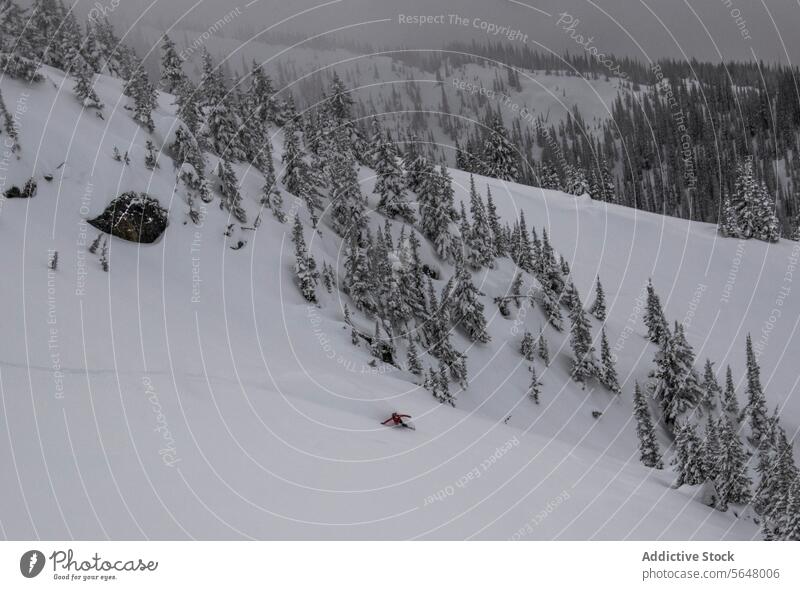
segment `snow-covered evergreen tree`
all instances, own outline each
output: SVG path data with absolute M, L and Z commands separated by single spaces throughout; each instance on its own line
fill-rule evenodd
M 738 421 L 740 413 L 731 367 L 728 365 L 726 372 L 726 384 L 723 396 L 723 409 L 731 416 Z
M 713 363 L 707 358 L 704 367 L 703 381 L 701 385 L 703 393 L 702 398 L 702 405 L 708 410 L 712 410 L 716 408 L 717 402 L 721 397 L 722 391 L 720 386 L 716 378 L 713 368 Z
M 522 338 L 520 346 L 520 353 L 526 360 L 530 361 L 534 361 L 535 349 L 535 343 L 532 335 L 529 331 L 525 331 Z
M 501 257 L 507 255 L 507 245 L 504 230 L 494 202 L 491 190 L 487 184 L 487 200 L 486 209 L 488 221 L 491 230 L 492 240 L 494 247 L 496 256 Z
M 595 299 L 589 312 L 600 321 L 605 321 L 606 317 L 606 307 L 604 291 L 599 278 L 599 276 L 596 283 L 596 292 Z
M 519 174 L 518 156 L 515 148 L 508 136 L 508 132 L 504 125 L 499 114 L 492 117 L 491 126 L 484 145 L 484 174 L 506 181 L 516 182 Z
M 734 426 L 729 419 L 723 418 L 721 422 L 719 435 L 721 451 L 716 462 L 717 489 L 720 495 L 719 499 L 720 509 L 725 510 L 729 503 L 742 504 L 749 502 L 751 495 L 751 487 L 752 483 L 747 472 L 747 458 L 743 446 Z
M 287 191 L 304 201 L 315 223 L 316 217 L 316 210 L 319 206 L 317 188 L 312 174 L 307 163 L 297 135 L 295 121 L 290 118 L 283 127 L 284 137 L 284 148 L 282 159 L 284 171 L 281 179 L 285 186 Z
M 70 72 L 75 78 L 75 84 L 73 89 L 78 99 L 85 108 L 91 108 L 102 109 L 103 105 L 93 87 L 94 79 L 94 73 L 85 59 L 80 53 L 76 53 L 71 64 Z
M 134 70 L 131 78 L 126 86 L 126 94 L 134 99 L 133 116 L 134 120 L 144 127 L 151 133 L 154 129 L 154 122 L 152 116 L 152 112 L 157 106 L 157 94 L 155 89 L 148 79 L 143 67 L 138 67 Z
M 466 249 L 469 254 L 469 264 L 475 268 L 493 267 L 496 254 L 492 230 L 485 206 L 475 187 L 474 177 L 470 175 L 470 210 L 472 221 L 468 234 L 463 236 L 466 244 Z
M 636 382 L 634 389 L 634 416 L 636 420 L 636 429 L 639 442 L 640 456 L 640 460 L 645 466 L 657 469 L 663 469 L 663 464 L 661 458 L 655 431 L 646 399 L 638 382 Z
M 242 206 L 242 198 L 239 190 L 238 181 L 230 163 L 225 160 L 221 160 L 218 165 L 216 170 L 216 174 L 219 180 L 219 190 L 221 194 L 220 209 L 225 209 L 231 213 L 240 223 L 247 223 L 247 218 L 246 213 Z
M 407 365 L 409 372 L 417 376 L 422 376 L 423 368 L 414 340 L 410 334 L 407 337 Z
M 746 392 L 747 402 L 743 414 L 750 417 L 750 427 L 753 440 L 758 441 L 764 436 L 771 437 L 766 401 L 760 380 L 760 368 L 754 351 L 750 334 L 748 334 L 746 342 L 747 384 Z
M 292 236 L 292 240 L 295 246 L 295 260 L 294 271 L 301 293 L 306 300 L 312 303 L 317 303 L 316 288 L 318 280 L 318 274 L 316 270 L 316 264 L 312 256 L 309 255 L 303 234 L 303 227 L 298 216 L 295 214 Z
M 550 362 L 549 349 L 547 340 L 544 334 L 544 329 L 540 328 L 539 334 L 537 340 L 537 351 L 540 358 L 543 362 L 545 366 L 549 366 Z
M 160 84 L 165 92 L 173 94 L 183 85 L 185 77 L 183 70 L 183 60 L 175 49 L 175 45 L 168 35 L 164 35 L 161 47 L 161 71 Z
M 659 344 L 663 338 L 669 336 L 669 330 L 666 319 L 664 315 L 660 300 L 655 291 L 652 280 L 648 280 L 647 291 L 646 308 L 644 318 L 644 322 L 648 330 L 648 337 L 654 344 Z
M 723 208 L 721 233 L 727 236 L 748 239 L 752 238 L 770 242 L 777 242 L 780 235 L 779 225 L 775 210 L 774 200 L 770 195 L 764 182 L 757 179 L 755 175 L 753 157 L 749 157 L 737 166 L 737 176 L 729 209 L 726 202 Z
M 486 343 L 490 341 L 490 337 L 486 329 L 486 321 L 484 315 L 484 307 L 479 298 L 481 294 L 474 284 L 471 276 L 462 259 L 458 259 L 456 265 L 453 289 L 448 298 L 450 304 L 451 314 L 454 324 L 463 328 L 470 339 L 474 342 Z
M 529 370 L 531 376 L 530 383 L 528 387 L 528 396 L 533 400 L 535 404 L 539 405 L 539 396 L 541 392 L 541 387 L 542 383 L 538 379 L 534 365 L 530 365 Z
M 569 315 L 571 323 L 570 336 L 570 343 L 574 356 L 572 368 L 572 378 L 585 387 L 586 381 L 591 377 L 598 374 L 599 370 L 592 343 L 591 326 L 582 305 L 579 295 L 574 291 L 573 300 Z
M 679 487 L 683 485 L 701 485 L 706 481 L 705 464 L 703 453 L 703 445 L 696 432 L 695 426 L 688 422 L 683 424 L 678 423 L 675 442 L 676 451 L 673 461 L 677 475 L 675 487 Z
M 664 422 L 671 427 L 677 422 L 678 418 L 688 411 L 696 407 L 702 398 L 702 390 L 699 384 L 699 378 L 694 368 L 694 354 L 684 336 L 682 326 L 676 323 L 674 333 L 662 339 L 660 348 L 655 358 L 655 368 L 650 374 L 653 397 L 660 401 Z
M 570 164 L 565 165 L 565 192 L 572 195 L 581 196 L 590 192 L 589 182 L 586 177 L 585 171 L 581 167 Z
M 599 378 L 602 384 L 614 393 L 621 393 L 621 387 L 619 383 L 617 372 L 615 366 L 614 356 L 611 352 L 606 333 L 605 327 L 602 328 L 600 369 Z
M 400 217 L 413 224 L 415 220 L 414 213 L 407 201 L 405 191 L 405 184 L 396 149 L 390 133 L 388 131 L 384 134 L 376 117 L 372 121 L 373 130 L 372 147 L 368 157 L 372 163 L 376 174 L 374 192 L 381 197 L 377 209 L 391 218 Z

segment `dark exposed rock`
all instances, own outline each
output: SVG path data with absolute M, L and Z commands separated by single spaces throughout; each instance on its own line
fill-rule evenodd
M 168 224 L 167 212 L 156 199 L 144 193 L 130 192 L 125 192 L 111 201 L 103 213 L 96 218 L 88 221 L 89 224 L 104 232 L 129 241 L 140 243 L 151 243 L 157 240 L 165 230 Z

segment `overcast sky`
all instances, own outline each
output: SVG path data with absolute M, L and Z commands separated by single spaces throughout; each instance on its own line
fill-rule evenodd
M 667 56 L 695 58 L 703 60 L 748 60 L 755 56 L 766 61 L 800 63 L 800 42 L 796 39 L 800 26 L 800 4 L 795 0 L 419 0 L 255 0 L 78 0 L 78 13 L 104 6 L 113 22 L 128 26 L 137 19 L 165 29 L 172 25 L 197 29 L 238 8 L 241 14 L 216 33 L 227 36 L 241 36 L 246 30 L 259 31 L 275 26 L 274 30 L 298 32 L 308 35 L 326 34 L 336 28 L 348 27 L 335 34 L 380 47 L 403 45 L 418 48 L 436 48 L 454 40 L 503 39 L 501 35 L 493 36 L 480 29 L 482 23 L 519 30 L 527 39 L 514 41 L 532 46 L 540 45 L 560 53 L 582 51 L 575 40 L 594 38 L 589 44 L 600 52 L 632 56 L 644 60 Z M 399 14 L 431 16 L 445 15 L 445 21 L 419 25 L 399 23 Z M 467 26 L 451 23 L 449 14 L 456 14 L 466 19 Z M 386 22 L 368 23 L 378 19 L 390 19 Z M 564 30 L 573 21 L 572 29 Z

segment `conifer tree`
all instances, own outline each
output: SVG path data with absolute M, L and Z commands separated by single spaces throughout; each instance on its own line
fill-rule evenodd
M 318 275 L 314 259 L 308 253 L 303 233 L 303 228 L 301 223 L 299 217 L 295 214 L 292 236 L 292 240 L 295 246 L 295 261 L 294 270 L 301 293 L 306 300 L 312 303 L 317 303 L 316 290 Z
M 438 392 L 439 396 L 437 398 L 440 403 L 446 403 L 455 408 L 455 401 L 450 391 L 449 380 L 447 375 L 448 369 L 446 363 L 440 359 L 438 367 L 438 374 L 436 377 L 436 381 L 438 385 Z M 452 373 L 452 367 L 450 369 Z
M 484 169 L 485 175 L 508 181 L 515 182 L 519 175 L 517 153 L 509 138 L 508 133 L 499 115 L 495 115 L 491 121 L 491 126 L 484 145 Z
M 102 109 L 103 105 L 93 87 L 94 73 L 85 59 L 80 53 L 76 53 L 73 59 L 70 70 L 75 79 L 75 84 L 73 89 L 78 99 L 85 108 L 91 108 Z
M 522 290 L 523 282 L 523 276 L 521 272 L 516 272 L 512 283 L 510 289 L 510 296 L 513 297 L 517 308 L 521 307 Z
M 533 361 L 534 359 L 535 349 L 534 351 L 535 345 L 534 340 L 532 335 L 529 331 L 525 331 L 521 342 L 520 349 L 520 353 L 525 359 L 529 361 Z
M 747 403 L 744 409 L 744 415 L 749 415 L 752 437 L 754 441 L 758 441 L 764 436 L 771 436 L 765 398 L 760 381 L 760 368 L 754 351 L 750 334 L 748 334 L 746 341 L 747 385 L 746 391 Z
M 414 213 L 407 201 L 406 196 L 402 170 L 399 164 L 395 145 L 389 132 L 384 136 L 377 118 L 372 118 L 373 131 L 372 148 L 369 157 L 372 162 L 376 175 L 374 192 L 381 197 L 377 209 L 391 218 L 400 217 L 412 224 L 415 220 Z
M 702 444 L 693 425 L 688 422 L 684 424 L 678 424 L 675 443 L 676 449 L 673 464 L 677 473 L 677 480 L 674 487 L 679 487 L 685 484 L 690 486 L 703 484 L 706 480 L 705 467 Z
M 661 458 L 655 431 L 651 418 L 646 399 L 637 381 L 634 390 L 634 416 L 636 420 L 636 429 L 639 442 L 640 456 L 640 460 L 645 466 L 657 469 L 663 469 L 663 464 Z
M 487 202 L 486 207 L 488 222 L 491 229 L 492 239 L 496 256 L 501 257 L 507 255 L 507 246 L 504 229 L 501 224 L 499 216 L 492 195 L 491 190 L 487 184 Z
M 352 234 L 345 261 L 345 273 L 344 290 L 352 299 L 357 309 L 370 313 L 375 312 L 375 306 L 372 295 L 369 267 L 364 250 L 358 242 L 357 235 Z
M 530 383 L 528 387 L 528 395 L 534 402 L 537 406 L 539 403 L 539 396 L 541 392 L 541 383 L 538 379 L 536 373 L 535 366 L 530 364 L 529 371 L 531 374 L 531 378 Z
M 742 504 L 749 502 L 751 495 L 750 487 L 751 481 L 747 473 L 747 458 L 742 444 L 733 426 L 728 419 L 722 418 L 720 429 L 720 441 L 721 451 L 717 464 L 717 486 L 720 496 L 720 509 L 724 511 L 729 503 Z
M 273 215 L 280 223 L 284 223 L 286 219 L 285 213 L 283 211 L 283 198 L 277 183 L 273 161 L 272 148 L 269 138 L 265 134 L 261 145 L 261 149 L 254 163 L 262 173 L 264 177 L 264 183 L 261 194 L 261 205 L 269 209 Z
M 592 343 L 591 327 L 577 292 L 575 290 L 572 299 L 572 305 L 569 315 L 571 323 L 570 336 L 570 343 L 574 356 L 572 368 L 572 379 L 585 386 L 587 380 L 598 373 L 598 368 Z
M 422 375 L 423 367 L 418 355 L 418 353 L 413 337 L 409 334 L 407 338 L 407 364 L 409 372 L 417 376 Z
M 731 367 L 728 365 L 726 373 L 726 384 L 723 399 L 723 409 L 736 420 L 738 421 L 740 413 Z
M 596 294 L 594 302 L 589 312 L 600 321 L 605 321 L 606 317 L 606 308 L 604 291 L 601 283 L 599 277 L 598 277 L 596 285 Z
M 496 256 L 493 233 L 485 207 L 475 187 L 474 177 L 470 175 L 470 211 L 472 219 L 472 224 L 468 234 L 464 236 L 467 244 L 467 250 L 470 254 L 470 263 L 474 268 L 492 267 Z
M 219 189 L 221 194 L 220 209 L 225 209 L 231 213 L 240 223 L 247 223 L 247 218 L 246 213 L 242 206 L 242 198 L 239 191 L 238 181 L 230 163 L 225 160 L 221 160 L 217 167 L 216 174 L 219 180 Z
M 779 227 L 774 205 L 764 182 L 755 178 L 752 156 L 747 158 L 737 166 L 737 177 L 731 202 L 735 219 L 735 225 L 738 230 L 736 237 L 757 239 L 769 242 L 777 242 L 779 237 Z M 724 234 L 729 235 L 727 226 Z
M 717 478 L 720 470 L 719 468 L 722 452 L 722 448 L 717 423 L 715 419 L 709 414 L 707 418 L 705 433 L 705 437 L 703 441 L 703 451 L 704 469 L 706 478 L 718 484 Z
M 3 129 L 9 137 L 4 142 L 12 153 L 16 153 L 20 148 L 19 141 L 19 136 L 17 127 L 12 116 L 7 109 L 2 95 L 2 91 L 0 91 L 0 119 L 2 117 Z
M 164 35 L 164 40 L 161 47 L 162 56 L 161 59 L 161 71 L 160 84 L 165 92 L 173 94 L 183 85 L 185 76 L 183 72 L 183 60 L 175 49 L 175 45 L 168 35 Z
M 486 328 L 483 303 L 479 300 L 480 292 L 473 283 L 471 275 L 464 265 L 463 260 L 459 259 L 456 264 L 454 287 L 448 298 L 450 303 L 452 317 L 455 324 L 461 326 L 473 342 L 487 343 L 491 340 Z
M 606 333 L 605 327 L 603 327 L 601 341 L 601 357 L 600 379 L 601 383 L 614 393 L 621 393 L 621 389 L 618 378 L 615 366 L 614 356 L 611 352 Z
M 160 167 L 157 161 L 157 155 L 156 151 L 155 146 L 152 141 L 148 139 L 146 143 L 145 167 L 150 170 L 153 170 Z
M 331 186 L 331 216 L 334 227 L 339 234 L 344 236 L 351 232 L 359 232 L 366 222 L 364 212 L 364 198 L 361 192 L 358 179 L 357 165 L 353 152 L 349 149 L 334 149 L 329 153 L 328 162 L 328 175 Z M 334 133 L 341 136 L 345 131 L 345 127 L 339 127 Z
M 134 113 L 133 118 L 150 132 L 154 131 L 154 122 L 152 116 L 152 112 L 157 106 L 157 94 L 155 89 L 148 79 L 144 69 L 140 66 L 135 69 L 131 78 L 126 87 L 126 93 L 134 99 Z
M 281 179 L 285 186 L 287 191 L 299 198 L 303 199 L 312 217 L 312 220 L 316 226 L 316 209 L 319 205 L 317 190 L 310 170 L 304 156 L 296 131 L 294 119 L 289 119 L 283 127 L 284 137 L 284 149 L 282 157 L 284 172 Z
M 694 361 L 693 351 L 685 339 L 681 325 L 676 323 L 675 328 L 675 333 L 662 339 L 660 348 L 655 358 L 655 368 L 650 374 L 653 397 L 661 402 L 664 422 L 669 426 L 673 426 L 681 415 L 697 406 L 702 398 L 702 391 L 699 384 L 699 378 L 693 367 Z
M 548 343 L 545 337 L 543 328 L 540 328 L 539 335 L 537 339 L 537 351 L 540 358 L 543 362 L 545 366 L 549 366 L 550 362 Z
M 669 336 L 669 329 L 663 311 L 660 300 L 654 289 L 651 278 L 647 286 L 647 296 L 644 322 L 648 330 L 648 337 L 654 344 L 659 344 L 663 338 Z
M 721 398 L 722 391 L 714 373 L 713 364 L 709 359 L 705 360 L 703 380 L 701 385 L 703 393 L 702 398 L 702 404 L 706 409 L 711 410 L 716 408 L 717 400 Z

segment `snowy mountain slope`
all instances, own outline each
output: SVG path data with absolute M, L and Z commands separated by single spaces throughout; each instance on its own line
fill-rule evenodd
M 223 235 L 231 220 L 211 202 L 200 226 L 190 223 L 167 156 L 152 173 L 143 164 L 147 134 L 132 121 L 118 81 L 103 77 L 97 85 L 106 118 L 82 111 L 62 73 L 47 69 L 47 81 L 31 89 L 5 78 L 1 87 L 7 104 L 26 104 L 21 119 L 21 159 L 10 162 L 7 183 L 20 184 L 34 174 L 40 190 L 34 199 L 3 202 L 0 221 L 4 281 L 0 282 L 2 428 L 9 444 L 0 445 L 0 470 L 7 484 L 0 507 L 1 530 L 9 538 L 583 538 L 748 539 L 758 536 L 757 524 L 701 505 L 688 487 L 672 490 L 673 472 L 648 470 L 639 464 L 631 403 L 633 379 L 645 380 L 656 348 L 645 340 L 636 302 L 651 275 L 671 319 L 683 320 L 700 363 L 707 355 L 742 379 L 744 334 L 759 336 L 774 307 L 787 319 L 768 329 L 761 361 L 769 403 L 782 405 L 782 422 L 790 434 L 798 428 L 796 373 L 790 363 L 800 303 L 789 294 L 776 304 L 796 244 L 720 241 L 712 227 L 478 177 L 479 189 L 490 186 L 501 215 L 510 222 L 522 208 L 530 225 L 547 228 L 556 249 L 568 259 L 584 302 L 588 302 L 596 274 L 601 275 L 610 306 L 607 328 L 625 390 L 619 397 L 599 387 L 583 389 L 569 379 L 570 348 L 565 336 L 546 327 L 553 362 L 536 366 L 543 384 L 540 406 L 527 399 L 528 365 L 517 352 L 523 328 L 536 333 L 546 322 L 538 309 L 528 310 L 518 323 L 501 317 L 491 298 L 508 290 L 515 270 L 509 260 L 473 278 L 483 291 L 492 343 L 472 346 L 459 334 L 453 342 L 469 354 L 470 387 L 458 395 L 456 409 L 440 405 L 404 371 L 372 362 L 368 350 L 353 347 L 343 317 L 344 295 L 322 293 L 320 307 L 306 305 L 293 282 L 290 229 L 265 214 L 259 230 Z M 86 249 L 98 232 L 83 222 L 101 212 L 113 197 L 126 190 L 146 190 L 170 209 L 170 226 L 161 241 L 147 246 L 111 239 L 109 274 Z M 287 208 L 306 222 L 306 238 L 319 265 L 340 258 L 343 244 L 327 226 L 314 234 L 304 208 L 285 194 Z M 261 175 L 242 166 L 236 168 L 251 221 L 257 215 Z M 416 432 L 386 428 L 378 423 L 396 409 L 414 415 Z M 156 118 L 158 143 L 171 132 L 171 98 L 162 94 Z M 467 197 L 469 175 L 452 171 L 458 199 Z M 131 156 L 130 167 L 110 159 L 114 145 Z M 280 171 L 281 133 L 273 129 L 275 164 Z M 48 250 L 59 251 L 58 271 L 47 272 Z M 364 194 L 371 194 L 371 171 L 360 171 Z M 423 257 L 449 274 L 424 243 Z M 242 238 L 248 245 L 236 252 L 229 247 Z M 599 322 L 592 329 L 599 348 Z M 367 330 L 369 319 L 355 318 Z

